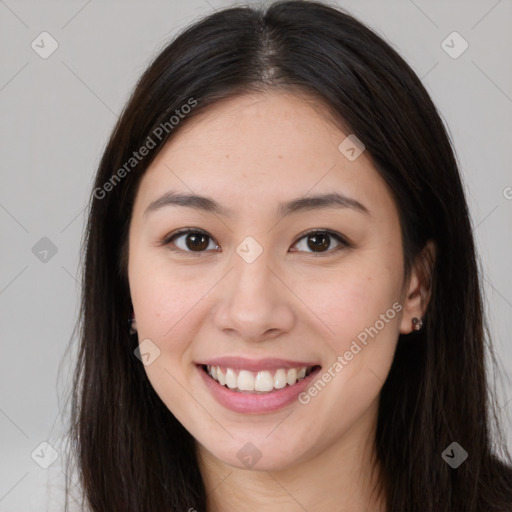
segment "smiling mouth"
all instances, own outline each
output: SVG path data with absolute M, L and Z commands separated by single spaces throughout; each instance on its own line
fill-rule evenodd
M 226 368 L 218 366 L 200 365 L 203 371 L 213 380 L 222 386 L 236 392 L 256 394 L 263 394 L 277 391 L 294 385 L 307 377 L 321 368 L 317 365 L 308 367 L 286 368 L 280 368 L 273 370 L 266 370 L 255 372 L 230 368 Z

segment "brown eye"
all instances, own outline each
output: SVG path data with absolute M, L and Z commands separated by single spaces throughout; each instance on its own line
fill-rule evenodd
M 186 253 L 199 255 L 209 250 L 218 250 L 219 247 L 208 234 L 200 230 L 192 229 L 186 229 L 171 235 L 164 240 L 164 245 L 168 245 L 171 250 Z M 303 236 L 293 245 L 297 247 L 294 251 L 308 252 L 319 255 L 334 252 L 345 247 L 351 247 L 348 241 L 344 239 L 341 235 L 329 231 L 318 230 L 310 232 Z
M 198 233 L 191 233 L 186 235 L 185 236 L 185 245 L 191 250 L 196 251 L 201 251 L 207 249 L 208 245 L 208 237 L 202 234 Z
M 298 250 L 304 250 L 307 252 L 320 253 L 331 252 L 331 250 L 338 249 L 349 246 L 348 242 L 339 235 L 335 233 L 327 231 L 312 231 L 304 236 L 295 244 L 298 248 Z M 337 242 L 337 246 L 333 248 L 331 247 L 333 238 Z M 301 242 L 305 239 L 305 243 Z
M 214 249 L 218 247 L 213 241 L 209 235 L 204 232 L 196 230 L 184 230 L 173 235 L 166 239 L 164 243 L 167 245 L 174 244 L 177 248 L 176 250 L 199 253 L 206 251 L 208 249 Z M 209 246 L 213 243 L 213 247 Z

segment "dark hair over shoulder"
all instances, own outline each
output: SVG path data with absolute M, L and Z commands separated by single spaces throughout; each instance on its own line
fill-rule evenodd
M 377 429 L 377 450 L 384 472 L 390 512 L 484 512 L 512 510 L 512 469 L 498 458 L 508 456 L 504 442 L 494 444 L 494 428 L 499 434 L 497 410 L 486 376 L 485 352 L 488 335 L 483 316 L 480 279 L 468 209 L 450 139 L 432 101 L 415 73 L 387 43 L 350 15 L 321 3 L 287 0 L 260 9 L 241 7 L 220 10 L 188 27 L 157 56 L 140 79 L 111 136 L 100 163 L 91 199 L 86 238 L 80 328 L 80 345 L 74 385 L 70 433 L 87 505 L 92 511 L 185 511 L 192 507 L 203 512 L 207 501 L 195 454 L 195 441 L 159 399 L 134 353 L 137 341 L 128 334 L 127 320 L 132 310 L 127 275 L 127 239 L 132 208 L 140 179 L 160 149 L 189 120 L 219 100 L 244 93 L 279 88 L 315 96 L 326 105 L 340 125 L 357 136 L 394 197 L 400 215 L 406 275 L 429 239 L 436 242 L 437 255 L 432 274 L 432 294 L 423 329 L 405 339 L 400 335 L 393 365 L 382 390 Z M 459 468 L 453 470 L 440 455 L 455 440 L 470 454 Z M 156 148 L 133 168 L 124 165 L 152 134 Z M 192 107 L 184 120 L 170 130 L 169 118 L 186 103 Z

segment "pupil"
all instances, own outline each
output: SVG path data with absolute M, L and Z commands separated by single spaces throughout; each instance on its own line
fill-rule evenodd
M 308 238 L 308 244 L 309 248 L 313 250 L 322 249 L 328 249 L 329 245 L 329 236 L 325 233 L 321 233 L 323 234 L 318 234 L 310 235 Z M 313 241 L 312 245 L 310 242 L 313 240 Z
M 202 234 L 189 234 L 186 239 L 187 245 L 188 248 L 192 250 L 202 250 L 207 248 L 208 244 L 206 240 L 206 236 Z M 197 244 L 198 240 L 203 240 L 198 243 Z

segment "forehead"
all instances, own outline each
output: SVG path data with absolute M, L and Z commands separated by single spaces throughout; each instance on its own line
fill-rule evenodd
M 257 161 L 262 161 L 268 157 L 281 158 L 285 155 L 289 159 L 307 154 L 310 159 L 320 158 L 320 154 L 333 147 L 337 148 L 337 141 L 342 133 L 329 119 L 329 110 L 321 103 L 312 97 L 277 91 L 264 92 L 233 97 L 217 102 L 192 118 L 172 138 L 159 156 L 190 150 L 197 152 L 197 156 L 211 156 L 226 157 L 226 149 L 230 158 L 255 157 L 255 152 L 259 154 Z
M 339 148 L 349 135 L 335 125 L 325 106 L 317 100 L 284 92 L 273 91 L 230 98 L 217 103 L 185 122 L 160 152 L 147 170 L 139 188 L 139 202 L 148 203 L 155 200 L 156 195 L 171 190 L 213 196 L 224 202 L 234 205 L 233 209 L 266 207 L 268 203 L 282 202 L 286 198 L 337 191 L 364 203 L 392 208 L 391 197 L 384 182 L 364 152 L 354 160 L 350 160 Z

